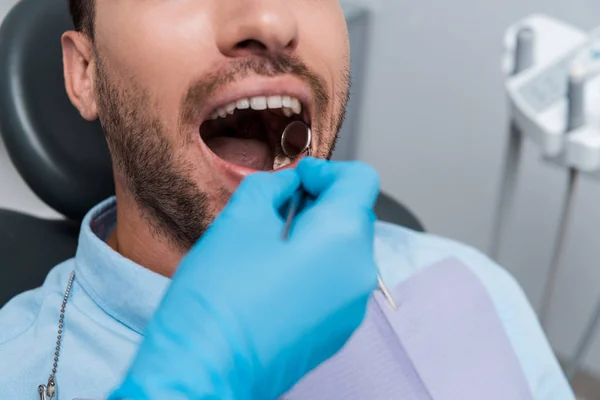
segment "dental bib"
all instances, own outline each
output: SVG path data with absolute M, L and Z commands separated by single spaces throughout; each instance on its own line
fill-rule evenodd
M 465 266 L 456 260 L 446 260 L 422 271 L 391 291 L 399 309 L 393 311 L 383 296 L 377 292 L 369 306 L 367 318 L 342 351 L 307 376 L 288 394 L 280 400 L 526 400 L 533 399 L 524 374 L 489 296 L 477 277 Z

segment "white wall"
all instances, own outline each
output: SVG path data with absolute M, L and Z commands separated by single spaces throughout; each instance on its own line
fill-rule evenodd
M 463 241 L 487 252 L 489 244 L 490 229 L 506 139 L 506 111 L 500 62 L 503 34 L 508 25 L 532 13 L 545 13 L 586 29 L 600 25 L 600 3 L 596 0 L 455 0 L 451 2 L 428 0 L 415 1 L 380 0 L 375 8 L 375 29 L 368 87 L 364 106 L 360 158 L 373 164 L 380 170 L 384 189 L 403 201 L 421 217 L 430 231 Z M 515 209 L 500 260 L 519 280 L 536 308 L 540 300 L 543 278 L 548 266 L 566 178 L 565 173 L 542 164 L 534 146 L 527 144 Z M 549 336 L 558 353 L 570 354 L 596 300 L 600 298 L 600 228 L 600 183 L 585 181 L 579 188 L 565 266 L 552 309 Z M 597 341 L 587 363 L 600 373 L 600 340 Z
M 487 251 L 492 214 L 505 144 L 506 112 L 499 61 L 504 30 L 511 23 L 534 12 L 546 13 L 587 29 L 600 23 L 600 3 L 596 0 L 521 0 L 489 1 L 473 0 L 436 1 L 374 0 L 375 28 L 363 116 L 360 158 L 377 166 L 381 172 L 384 188 L 411 207 L 423 220 L 430 231 L 466 242 Z M 533 303 L 537 306 L 549 259 L 566 177 L 564 173 L 542 164 L 534 147 L 528 144 L 510 232 L 503 248 L 502 263 L 519 279 Z M 596 299 L 600 298 L 600 249 L 598 245 L 600 218 L 600 183 L 584 181 L 579 190 L 565 268 L 554 303 L 549 336 L 557 351 L 567 354 L 571 352 Z M 29 211 L 42 216 L 55 215 L 35 197 L 17 177 L 0 143 L 0 206 Z M 588 364 L 600 373 L 600 339 L 588 359 Z M 0 0 L 0 19 L 15 1 Z
M 3 18 L 6 14 L 12 7 L 18 1 L 14 0 L 3 0 L 1 4 L 0 5 L 0 18 Z

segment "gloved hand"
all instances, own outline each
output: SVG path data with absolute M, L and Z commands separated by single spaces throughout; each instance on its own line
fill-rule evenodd
M 113 395 L 112 399 L 274 399 L 288 391 L 306 374 L 339 351 L 363 320 L 368 299 L 378 283 L 373 247 L 375 217 L 372 209 L 378 193 L 378 179 L 374 170 L 360 163 L 336 163 L 309 158 L 302 161 L 297 169 L 273 173 L 256 173 L 244 180 L 226 207 L 202 238 L 183 260 L 161 305 L 149 326 L 136 358 L 120 389 Z M 288 242 L 281 239 L 284 223 L 280 210 L 300 184 L 316 198 L 297 218 Z

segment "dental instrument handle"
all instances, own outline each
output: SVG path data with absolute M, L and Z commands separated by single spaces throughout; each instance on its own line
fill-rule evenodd
M 523 27 L 518 31 L 516 39 L 515 60 L 515 64 L 513 72 L 514 76 L 533 66 L 534 62 L 534 56 L 535 38 L 533 30 L 529 27 Z
M 509 214 L 515 197 L 517 177 L 520 169 L 523 143 L 523 136 L 513 117 L 510 118 L 508 132 L 508 145 L 505 152 L 505 156 L 501 186 L 498 197 L 492 230 L 491 243 L 489 254 L 493 260 L 498 261 L 502 237 L 508 228 Z M 514 54 L 514 68 L 512 72 L 513 76 L 519 74 L 533 66 L 535 62 L 535 35 L 533 30 L 527 26 L 523 26 L 518 31 L 516 35 L 516 44 Z
M 380 275 L 378 273 L 378 284 L 380 292 L 382 293 L 393 310 L 397 310 L 397 305 L 391 294 L 382 279 Z
M 586 75 L 584 70 L 579 66 L 576 63 L 572 68 L 569 75 L 567 98 L 568 105 L 567 126 L 567 132 L 573 131 L 585 125 L 586 121 L 585 114 L 585 93 Z
M 294 194 L 291 199 L 289 205 L 286 217 L 286 221 L 282 235 L 282 238 L 285 242 L 289 237 L 290 231 L 296 215 L 298 212 L 303 199 L 304 199 L 307 194 L 301 186 Z
M 295 217 L 299 211 L 301 205 L 308 194 L 301 186 L 294 194 L 290 200 L 284 228 L 282 235 L 282 240 L 288 240 Z M 379 273 L 378 276 L 378 288 L 394 311 L 398 308 L 390 292 Z

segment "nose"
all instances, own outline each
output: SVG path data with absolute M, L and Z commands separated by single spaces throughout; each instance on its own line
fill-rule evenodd
M 219 0 L 219 20 L 216 26 L 216 40 L 221 53 L 228 57 L 244 57 L 252 55 L 265 55 L 271 53 L 290 53 L 297 47 L 299 29 L 297 20 L 292 10 L 289 6 L 289 1 L 283 0 L 261 0 L 231 1 Z

